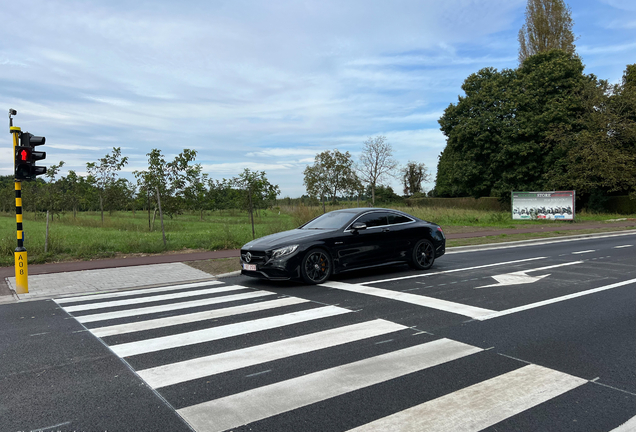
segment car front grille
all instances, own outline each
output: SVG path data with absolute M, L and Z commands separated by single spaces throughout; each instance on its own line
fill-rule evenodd
M 241 261 L 251 264 L 261 264 L 266 263 L 268 259 L 267 255 L 263 252 L 255 251 L 249 251 L 241 250 Z M 247 256 L 248 252 L 250 255 L 249 260 Z

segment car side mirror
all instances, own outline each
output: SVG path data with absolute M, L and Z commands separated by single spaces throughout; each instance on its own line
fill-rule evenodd
M 366 229 L 367 228 L 366 224 L 359 222 L 355 222 L 357 223 L 352 224 L 351 229 L 355 231 L 362 230 Z

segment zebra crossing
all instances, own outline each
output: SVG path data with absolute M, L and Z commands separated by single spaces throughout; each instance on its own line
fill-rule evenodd
M 314 430 L 395 431 L 479 431 L 584 385 L 586 380 L 540 366 L 513 361 L 478 347 L 445 338 L 440 338 L 387 320 L 367 317 L 358 311 L 217 281 L 57 299 L 56 303 L 130 365 L 147 384 L 161 395 L 194 430 L 203 432 L 233 430 L 246 426 L 250 430 L 291 430 L 284 422 L 296 422 L 314 406 L 351 405 L 352 409 L 347 416 L 333 420 L 330 427 L 313 422 Z M 466 385 L 445 390 L 443 383 L 430 381 L 463 373 L 468 376 Z M 503 371 L 472 373 L 483 361 L 502 364 Z M 421 386 L 414 398 L 403 397 L 400 386 Z

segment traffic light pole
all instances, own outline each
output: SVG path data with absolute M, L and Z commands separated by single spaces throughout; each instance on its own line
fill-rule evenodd
M 22 222 L 22 210 L 21 187 L 21 181 L 16 179 L 15 184 L 16 210 L 17 236 L 17 247 L 15 250 L 15 261 L 16 291 L 17 294 L 24 294 L 28 293 L 28 269 L 27 252 L 24 246 L 24 238 Z M 15 149 L 19 144 L 19 137 L 22 130 L 18 127 L 14 127 L 12 122 L 10 109 L 10 132 L 13 137 L 13 149 L 15 154 Z
M 22 223 L 21 181 L 15 180 L 16 207 L 17 237 L 17 247 L 15 250 L 15 263 L 16 285 L 16 294 L 24 294 L 28 293 L 28 268 L 27 251 L 24 245 L 24 237 Z

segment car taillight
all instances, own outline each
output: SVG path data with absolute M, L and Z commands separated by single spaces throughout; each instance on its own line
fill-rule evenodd
M 441 227 L 438 226 L 437 229 L 437 231 L 439 231 L 444 239 L 445 239 L 445 235 Z

